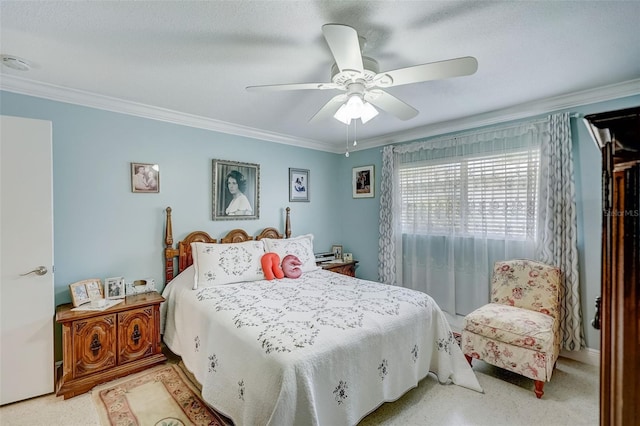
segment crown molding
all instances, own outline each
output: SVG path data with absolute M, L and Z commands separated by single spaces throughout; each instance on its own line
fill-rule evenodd
M 640 78 L 636 79 L 582 91 L 570 93 L 520 104 L 485 113 L 437 123 L 412 129 L 407 131 L 359 141 L 358 150 L 367 149 L 391 144 L 404 142 L 492 125 L 533 117 L 575 107 L 607 101 L 640 94 Z
M 319 141 L 297 138 L 287 135 L 262 130 L 195 115 L 107 96 L 94 93 L 36 81 L 5 74 L 1 74 L 0 83 L 0 89 L 5 91 L 88 107 L 186 126 L 208 130 L 245 137 L 318 150 L 327 151 L 326 145 Z
M 243 126 L 208 118 L 74 89 L 30 80 L 2 73 L 0 81 L 0 89 L 11 92 L 94 108 L 197 128 L 289 145 L 334 153 L 342 153 L 342 151 L 316 140 L 296 138 L 288 135 Z M 358 148 L 352 151 L 358 151 L 390 144 L 398 143 L 522 119 L 566 109 L 640 94 L 640 78 L 624 82 L 524 103 L 477 115 L 431 124 L 406 131 L 358 141 Z

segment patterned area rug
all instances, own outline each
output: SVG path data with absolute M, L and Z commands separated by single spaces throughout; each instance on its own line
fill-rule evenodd
M 233 423 L 211 409 L 200 398 L 200 393 L 196 387 L 176 364 L 164 364 L 124 378 L 96 387 L 92 390 L 92 398 L 99 414 L 102 425 L 153 426 L 185 426 L 192 425 L 229 426 Z

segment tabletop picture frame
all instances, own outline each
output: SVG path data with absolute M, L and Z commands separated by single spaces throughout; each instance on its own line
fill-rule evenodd
M 113 277 L 105 279 L 105 290 L 107 294 L 107 299 L 121 299 L 125 297 L 125 286 L 124 277 Z
M 375 182 L 374 169 L 374 165 L 369 165 L 365 166 L 355 167 L 352 170 L 352 198 L 373 198 L 375 195 L 374 186 Z
M 309 193 L 309 170 L 305 169 L 289 168 L 289 202 L 310 202 Z
M 343 256 L 343 246 L 334 244 L 331 250 L 334 256 L 334 259 L 338 260 L 342 260 Z
M 131 176 L 132 192 L 137 193 L 159 193 L 160 180 L 159 169 L 159 164 L 143 163 L 131 162 Z
M 212 220 L 228 220 L 259 219 L 259 198 L 260 168 L 259 164 L 214 159 L 212 169 L 213 203 Z
M 69 284 L 71 298 L 71 302 L 74 308 L 89 302 L 93 299 L 103 298 L 104 294 L 101 280 L 98 278 L 92 278 Z

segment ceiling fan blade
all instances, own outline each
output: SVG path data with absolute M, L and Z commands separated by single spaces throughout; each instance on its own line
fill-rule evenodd
M 447 78 L 469 75 L 474 74 L 478 67 L 478 62 L 473 56 L 453 59 L 413 66 L 380 73 L 374 79 L 379 87 L 389 87 Z M 388 81 L 389 76 L 393 81 Z
M 419 112 L 414 108 L 392 95 L 382 90 L 369 90 L 364 95 L 364 99 L 379 108 L 393 115 L 402 120 L 408 120 L 415 117 Z
M 354 71 L 360 73 L 363 71 L 363 65 L 362 56 L 357 31 L 353 28 L 345 25 L 335 24 L 326 24 L 321 28 L 337 65 L 341 72 L 348 71 Z
M 321 90 L 334 89 L 339 89 L 343 87 L 334 83 L 299 83 L 297 84 L 282 84 L 270 85 L 248 86 L 246 88 L 247 91 L 276 91 L 299 90 L 312 90 L 317 89 Z
M 347 99 L 347 94 L 340 94 L 335 96 L 326 103 L 308 122 L 315 122 L 320 121 L 326 118 L 332 117 L 340 107 Z

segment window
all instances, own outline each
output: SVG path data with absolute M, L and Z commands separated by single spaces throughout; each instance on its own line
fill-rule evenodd
M 402 210 L 401 220 L 403 233 L 420 234 L 455 234 L 463 236 L 474 236 L 478 235 L 499 238 L 534 239 L 536 234 L 538 194 L 539 149 L 528 149 L 481 156 L 453 158 L 405 164 L 399 168 L 399 174 Z

